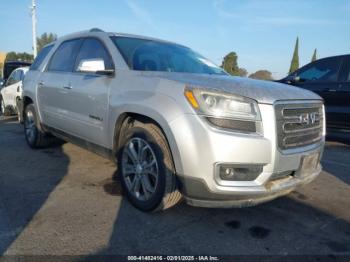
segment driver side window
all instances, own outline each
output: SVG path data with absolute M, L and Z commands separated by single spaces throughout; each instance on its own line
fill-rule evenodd
M 303 70 L 299 71 L 297 74 L 301 81 L 337 81 L 338 74 L 340 65 L 340 60 L 335 58 L 331 58 L 329 59 L 324 59 L 313 63 L 308 66 Z
M 104 46 L 98 39 L 92 38 L 88 38 L 84 40 L 84 41 L 77 56 L 76 63 L 74 71 L 79 71 L 78 67 L 83 60 L 103 59 L 105 69 L 108 70 L 114 69 L 112 59 L 110 55 Z

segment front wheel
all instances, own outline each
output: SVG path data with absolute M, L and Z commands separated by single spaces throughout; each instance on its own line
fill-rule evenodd
M 118 156 L 118 168 L 122 185 L 127 197 L 134 206 L 143 211 L 159 211 L 173 206 L 181 200 L 181 195 L 177 188 L 177 182 L 171 154 L 167 141 L 159 128 L 155 125 L 151 123 L 143 123 L 135 120 L 128 123 L 122 128 L 120 143 L 121 147 Z

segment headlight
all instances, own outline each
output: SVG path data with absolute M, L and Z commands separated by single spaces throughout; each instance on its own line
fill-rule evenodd
M 205 90 L 194 88 L 185 88 L 185 95 L 187 99 L 198 114 L 205 116 L 210 123 L 216 126 L 228 129 L 245 132 L 254 132 L 261 133 L 261 117 L 257 102 L 255 100 L 244 97 L 231 94 Z

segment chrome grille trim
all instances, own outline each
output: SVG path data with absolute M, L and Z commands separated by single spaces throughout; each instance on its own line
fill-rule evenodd
M 284 150 L 296 148 L 314 144 L 322 140 L 323 132 L 323 106 L 322 102 L 312 101 L 311 102 L 289 103 L 277 103 L 275 106 L 277 133 L 278 147 L 282 150 Z

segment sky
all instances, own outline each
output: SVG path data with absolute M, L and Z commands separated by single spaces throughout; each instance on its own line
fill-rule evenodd
M 318 49 L 318 58 L 341 54 L 350 53 L 350 0 L 194 0 L 100 0 L 96 1 L 78 0 L 37 0 L 37 30 L 39 35 L 45 32 L 52 32 L 60 36 L 70 33 L 97 27 L 107 31 L 129 33 L 150 36 L 176 42 L 190 47 L 220 65 L 223 57 L 229 52 L 234 51 L 238 54 L 238 66 L 248 69 L 249 74 L 261 69 L 266 69 L 272 72 L 275 78 L 281 78 L 288 72 L 296 38 L 299 37 L 299 48 L 300 66 L 310 62 L 314 49 Z M 0 51 L 32 52 L 32 38 L 30 8 L 31 0 L 2 0 L 0 12 Z

